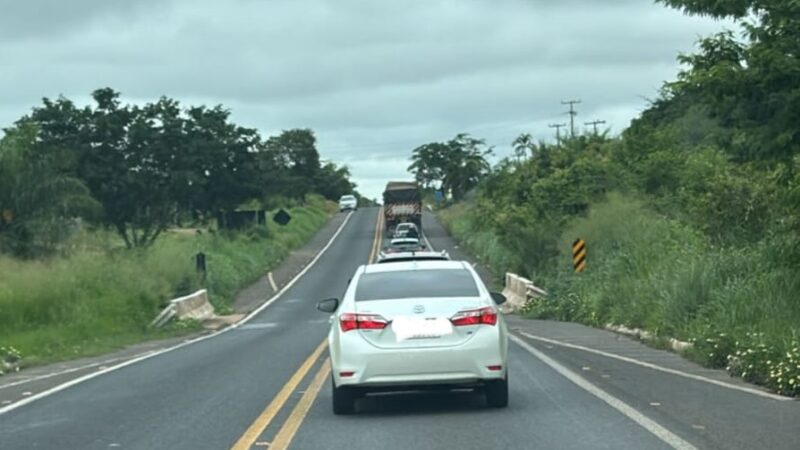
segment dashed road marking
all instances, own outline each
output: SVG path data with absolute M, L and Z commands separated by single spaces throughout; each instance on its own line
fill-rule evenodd
M 279 290 L 278 289 L 274 280 L 272 272 L 270 271 L 268 274 L 268 279 L 270 284 L 273 291 L 273 292 L 277 292 Z

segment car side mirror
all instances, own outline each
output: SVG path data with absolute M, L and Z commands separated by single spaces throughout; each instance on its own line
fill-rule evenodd
M 501 305 L 507 301 L 507 299 L 503 294 L 495 292 L 490 292 L 491 297 L 497 305 Z
M 327 313 L 334 313 L 338 308 L 339 304 L 339 300 L 335 298 L 329 298 L 318 302 L 316 307 L 320 311 Z

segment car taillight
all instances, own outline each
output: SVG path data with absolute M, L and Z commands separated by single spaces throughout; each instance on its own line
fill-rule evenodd
M 461 311 L 449 319 L 454 326 L 481 325 L 495 325 L 497 322 L 497 313 L 492 307 L 485 307 L 480 309 Z
M 344 313 L 339 316 L 339 320 L 341 329 L 344 332 L 356 329 L 383 329 L 387 326 L 388 321 L 379 315 L 369 314 Z

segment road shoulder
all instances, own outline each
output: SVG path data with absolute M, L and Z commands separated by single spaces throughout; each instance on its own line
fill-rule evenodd
M 268 274 L 238 293 L 234 301 L 234 314 L 211 321 L 208 329 L 173 338 L 151 340 L 128 346 L 122 349 L 96 356 L 64 361 L 30 368 L 0 377 L 0 408 L 10 405 L 35 394 L 119 364 L 163 350 L 210 333 L 237 321 L 265 302 L 303 270 L 330 240 L 345 220 L 348 214 L 336 214 L 319 230 L 311 240 L 302 247 L 293 251 L 271 272 L 276 289 L 272 287 Z
M 760 448 L 797 449 L 796 423 L 800 423 L 800 402 L 777 395 L 733 377 L 723 370 L 705 368 L 672 352 L 653 348 L 637 340 L 613 332 L 576 323 L 528 319 L 515 315 L 507 315 L 506 320 L 511 332 L 526 343 L 584 378 L 589 382 L 627 403 L 646 416 L 700 448 L 724 448 L 739 449 Z M 463 251 L 430 212 L 423 217 L 425 233 L 435 248 L 447 250 L 453 259 L 461 259 L 470 262 L 488 285 L 495 280 L 490 272 L 481 266 L 480 261 Z

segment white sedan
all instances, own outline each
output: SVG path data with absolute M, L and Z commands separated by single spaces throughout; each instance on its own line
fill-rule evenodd
M 330 299 L 320 301 L 316 308 L 324 312 L 333 313 L 328 341 L 332 368 L 333 410 L 336 415 L 354 413 L 356 398 L 371 392 L 474 388 L 483 391 L 490 406 L 505 407 L 508 401 L 507 354 L 507 330 L 502 314 L 496 306 L 506 300 L 501 294 L 490 293 L 471 266 L 463 261 L 413 261 L 361 266 L 356 272 L 342 300 Z
M 353 195 L 342 195 L 339 200 L 339 206 L 340 212 L 347 210 L 357 210 L 358 202 L 357 198 Z

